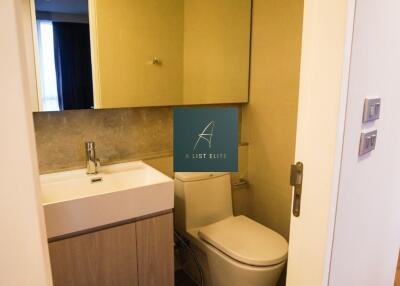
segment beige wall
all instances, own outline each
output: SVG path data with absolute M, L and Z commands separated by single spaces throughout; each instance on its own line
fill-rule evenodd
M 96 28 L 97 37 L 93 36 L 91 40 L 95 50 L 93 66 L 95 70 L 99 67 L 99 78 L 94 81 L 100 84 L 100 89 L 95 88 L 96 92 L 100 92 L 100 108 L 171 105 L 180 104 L 182 96 L 183 12 L 183 0 L 160 1 L 156 0 L 121 0 L 117 1 L 101 0 L 94 0 L 95 19 L 91 15 L 91 28 Z M 152 60 L 156 56 L 162 61 L 162 65 L 153 65 Z
M 249 191 L 249 210 L 252 217 L 288 238 L 289 230 L 291 198 L 292 194 L 289 184 L 289 175 L 290 165 L 294 160 L 297 110 L 299 82 L 303 0 L 253 0 L 252 50 L 250 92 L 250 100 L 243 112 L 243 119 L 242 140 L 249 142 L 248 159 L 248 177 L 251 187 Z
M 31 111 L 32 86 L 30 78 L 34 72 L 32 40 L 24 36 L 23 30 L 30 26 L 26 18 L 29 13 L 29 4 L 23 0 L 1 0 L 0 5 L 0 35 L 1 39 L 0 68 L 0 128 L 1 132 L 0 149 L 0 222 L 0 285 L 21 286 L 48 286 L 52 285 L 49 259 L 43 214 L 43 210 L 39 201 L 39 183 Z
M 183 104 L 238 102 L 248 102 L 248 82 L 250 43 L 251 0 L 185 0 L 184 7 L 184 49 L 183 60 L 184 64 L 183 75 Z

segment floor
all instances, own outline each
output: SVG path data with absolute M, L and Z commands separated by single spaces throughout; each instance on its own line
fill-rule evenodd
M 175 272 L 175 286 L 198 286 L 181 270 L 179 270 Z M 394 286 L 400 286 L 400 256 L 399 254 L 397 269 L 395 281 Z
M 181 270 L 179 270 L 175 272 L 175 286 L 198 286 Z

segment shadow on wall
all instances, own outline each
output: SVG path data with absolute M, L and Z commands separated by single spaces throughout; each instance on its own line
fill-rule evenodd
M 248 178 L 251 186 L 249 194 L 249 211 L 252 218 L 283 235 L 287 240 L 289 235 L 290 213 L 292 193 L 289 184 L 289 176 L 290 166 L 294 161 L 300 68 L 303 4 L 303 0 L 286 1 L 274 0 L 253 0 L 252 53 L 250 91 L 250 101 L 243 111 L 242 140 L 249 143 L 248 158 Z

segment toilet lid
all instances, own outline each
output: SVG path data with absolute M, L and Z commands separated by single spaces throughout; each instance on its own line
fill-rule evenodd
M 239 216 L 235 217 L 230 217 L 221 221 L 206 226 L 201 228 L 198 233 L 199 237 L 232 258 L 246 264 L 257 266 L 269 266 L 277 264 L 284 261 L 287 257 L 288 243 L 282 236 L 268 228 L 244 216 Z

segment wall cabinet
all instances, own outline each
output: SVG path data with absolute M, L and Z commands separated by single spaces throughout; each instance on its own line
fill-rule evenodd
M 161 215 L 85 234 L 48 243 L 49 247 L 54 286 L 158 286 L 174 286 L 173 232 L 173 222 L 172 213 Z
M 250 0 L 233 1 L 229 0 L 218 1 L 212 0 L 121 0 L 117 1 L 101 0 L 94 0 L 90 2 L 90 19 L 91 39 L 94 79 L 95 108 L 110 108 L 227 103 L 248 102 L 250 50 L 251 16 L 252 4 Z

